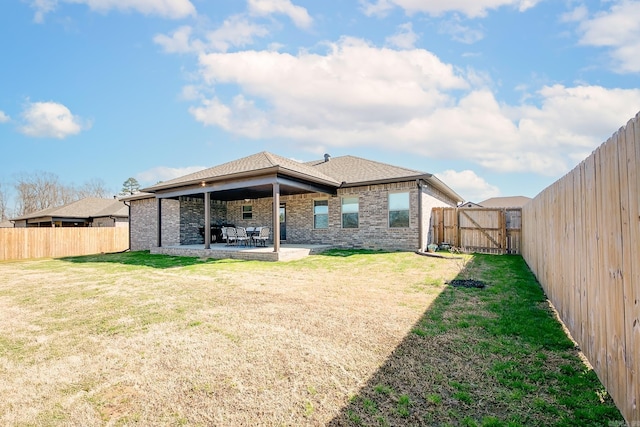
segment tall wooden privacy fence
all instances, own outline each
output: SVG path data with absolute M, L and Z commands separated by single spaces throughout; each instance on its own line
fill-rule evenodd
M 437 207 L 432 209 L 432 240 L 437 244 L 448 244 L 452 246 L 459 247 L 466 251 L 483 253 L 504 254 L 520 254 L 521 214 L 521 208 L 449 208 Z
M 593 366 L 597 374 L 629 424 L 640 425 L 640 172 L 640 113 L 635 117 L 567 175 L 547 188 L 523 208 L 523 255 L 573 336 Z
M 0 260 L 17 260 L 22 259 L 73 256 L 122 251 L 128 248 L 129 242 L 129 227 L 92 227 L 86 228 L 72 227 L 58 228 L 0 228 Z

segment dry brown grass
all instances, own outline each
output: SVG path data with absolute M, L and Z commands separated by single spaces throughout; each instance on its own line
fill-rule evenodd
M 347 256 L 312 256 L 305 260 L 286 263 L 212 261 L 180 266 L 143 264 L 153 256 L 140 257 L 139 265 L 129 265 L 131 254 L 76 260 L 47 260 L 0 264 L 0 425 L 324 425 L 336 417 L 395 350 L 458 269 L 453 261 L 402 253 Z

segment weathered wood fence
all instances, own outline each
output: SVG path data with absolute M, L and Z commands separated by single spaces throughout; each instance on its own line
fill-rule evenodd
M 13 260 L 37 258 L 50 258 L 122 251 L 128 248 L 129 242 L 129 227 L 61 227 L 57 228 L 0 228 L 0 260 Z
M 523 256 L 543 287 L 546 293 L 630 426 L 640 424 L 640 175 L 640 113 L 574 169 L 542 192 L 523 208 Z
M 521 208 L 449 208 L 437 207 L 432 209 L 432 241 L 438 244 L 448 244 L 470 252 L 501 254 L 520 254 L 521 220 Z

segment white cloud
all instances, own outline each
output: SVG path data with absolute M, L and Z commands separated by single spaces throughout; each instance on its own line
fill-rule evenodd
M 164 51 L 168 53 L 180 53 L 199 52 L 204 50 L 204 43 L 199 40 L 191 40 L 191 36 L 193 29 L 189 26 L 181 26 L 172 32 L 169 36 L 162 34 L 157 34 L 153 39 L 155 43 L 163 47 Z
M 31 8 L 35 9 L 34 22 L 38 23 L 42 23 L 44 20 L 44 16 L 55 9 L 57 5 L 57 0 L 32 0 L 31 4 Z
M 193 166 L 178 168 L 160 166 L 141 172 L 136 175 L 136 179 L 142 183 L 148 183 L 144 185 L 152 185 L 160 181 L 166 181 L 200 171 L 207 167 L 201 166 Z
M 398 31 L 393 35 L 386 38 L 386 44 L 395 47 L 402 49 L 413 49 L 417 40 L 418 40 L 418 35 L 413 31 L 412 22 L 408 22 L 398 26 Z
M 54 11 L 60 3 L 85 4 L 92 10 L 104 13 L 114 9 L 122 11 L 133 11 L 141 13 L 145 15 L 155 15 L 171 19 L 180 19 L 189 16 L 196 15 L 196 10 L 192 3 L 188 0 L 31 0 L 31 7 L 36 10 L 34 18 L 34 22 L 43 22 L 45 14 Z
M 54 102 L 34 102 L 28 104 L 22 114 L 22 126 L 20 126 L 19 131 L 28 136 L 37 137 L 45 137 L 63 139 L 69 136 L 78 134 L 83 130 L 90 128 L 91 124 L 72 114 L 70 110 L 64 105 Z
M 225 52 L 231 47 L 242 47 L 254 43 L 254 37 L 263 37 L 269 34 L 269 31 L 264 27 L 249 21 L 240 15 L 236 15 L 231 17 L 223 22 L 222 26 L 215 30 L 207 33 L 208 44 L 213 50 Z
M 581 23 L 579 29 L 581 36 L 580 43 L 584 45 L 611 48 L 610 55 L 614 62 L 610 67 L 613 71 L 623 73 L 636 73 L 640 72 L 640 33 L 640 2 L 623 0 L 614 3 L 609 11 L 600 13 L 594 17 Z
M 573 9 L 568 12 L 561 15 L 560 20 L 562 22 L 579 22 L 584 20 L 588 18 L 588 13 L 589 15 L 588 8 L 584 5 L 579 5 Z
M 189 26 L 183 26 L 178 28 L 168 35 L 158 34 L 153 38 L 154 42 L 160 45 L 166 53 L 198 53 L 210 51 L 221 52 L 225 52 L 232 47 L 243 47 L 254 43 L 254 37 L 264 37 L 270 33 L 265 27 L 251 22 L 241 15 L 234 15 L 225 20 L 217 29 L 206 32 L 203 36 L 204 40 L 192 37 L 193 28 Z
M 456 171 L 454 170 L 446 170 L 435 175 L 468 201 L 478 202 L 492 197 L 496 197 L 500 195 L 500 191 L 498 187 L 490 184 L 471 170 Z
M 219 127 L 231 133 L 255 139 L 266 138 L 288 139 L 313 152 L 317 148 L 368 146 L 435 158 L 464 160 L 494 171 L 509 172 L 515 171 L 554 175 L 565 172 L 587 155 L 640 109 L 640 90 L 607 89 L 599 86 L 564 87 L 560 85 L 543 87 L 516 106 L 499 103 L 490 89 L 485 76 L 472 70 L 463 71 L 443 62 L 425 49 L 397 50 L 373 46 L 360 39 L 345 38 L 329 45 L 325 54 L 301 52 L 296 55 L 271 51 L 248 51 L 199 55 L 201 82 L 198 101 L 189 109 L 194 118 L 205 125 Z M 204 89 L 217 93 L 215 97 L 203 96 Z
M 458 12 L 471 18 L 482 17 L 486 16 L 488 10 L 506 6 L 511 6 L 516 8 L 522 12 L 533 7 L 542 0 L 432 0 L 428 1 L 422 0 L 378 0 L 374 2 L 366 0 L 360 0 L 364 12 L 367 16 L 376 15 L 384 15 L 395 7 L 402 8 L 409 15 L 416 13 L 425 13 L 434 16 L 438 16 L 450 12 Z
M 267 16 L 276 13 L 283 14 L 289 17 L 297 27 L 305 29 L 309 28 L 313 25 L 313 20 L 306 9 L 300 6 L 295 5 L 289 0 L 248 0 L 248 5 L 250 13 L 257 16 Z
M 463 25 L 460 19 L 456 14 L 453 19 L 445 20 L 441 23 L 439 30 L 440 33 L 447 34 L 451 36 L 453 40 L 467 44 L 472 44 L 484 39 L 484 33 L 481 29 L 476 29 Z
M 10 117 L 2 111 L 0 109 L 0 123 L 5 123 L 10 121 Z

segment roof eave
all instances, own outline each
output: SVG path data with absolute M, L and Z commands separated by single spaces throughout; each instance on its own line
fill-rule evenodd
M 423 174 L 419 175 L 407 176 L 402 177 L 388 178 L 373 180 L 354 182 L 343 182 L 339 188 L 349 188 L 370 185 L 374 185 L 391 183 L 398 182 L 414 181 L 417 179 L 426 179 L 431 175 L 427 174 Z
M 428 176 L 425 180 L 432 184 L 435 187 L 441 191 L 448 196 L 458 204 L 464 202 L 464 199 L 458 194 L 443 182 L 435 176 L 429 173 Z
M 349 188 L 370 185 L 374 185 L 408 181 L 423 180 L 429 183 L 449 197 L 457 203 L 460 203 L 464 201 L 461 196 L 432 174 L 427 173 L 423 174 L 400 177 L 356 182 L 349 183 L 343 182 L 340 188 Z
M 161 184 L 143 189 L 140 191 L 151 193 L 155 193 L 159 191 L 183 187 L 187 187 L 204 183 L 209 183 L 254 177 L 270 174 L 276 175 L 280 173 L 291 177 L 338 188 L 339 184 L 337 181 L 331 181 L 311 176 L 307 174 L 296 171 L 277 165 L 270 167 L 213 177 L 196 179 L 173 184 L 162 185 Z

